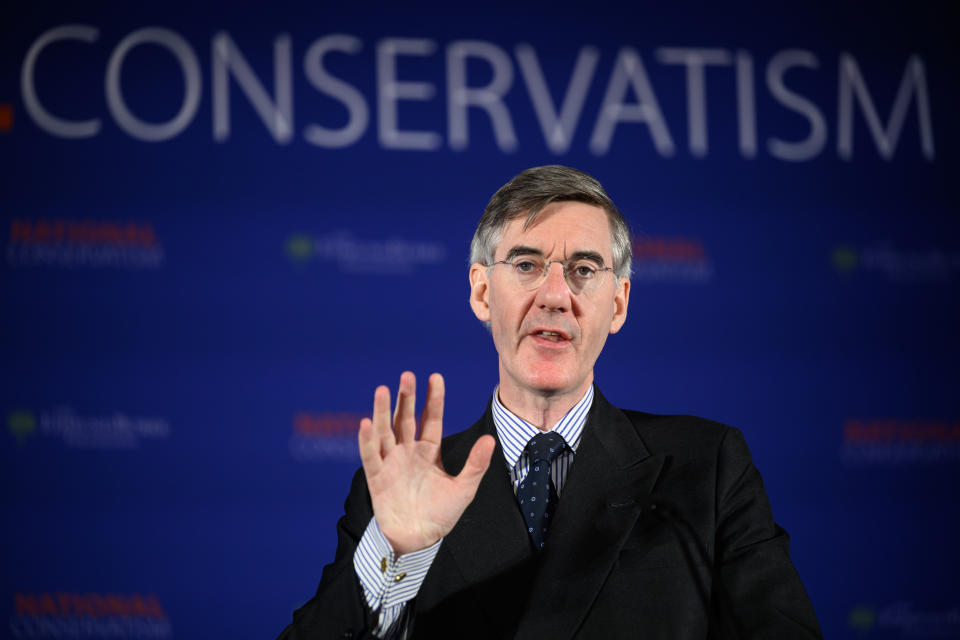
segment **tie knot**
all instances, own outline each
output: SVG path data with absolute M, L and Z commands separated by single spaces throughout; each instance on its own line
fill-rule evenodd
M 531 462 L 538 461 L 543 461 L 550 463 L 560 455 L 566 447 L 563 437 L 553 431 L 548 432 L 540 432 L 528 441 L 525 450 Z

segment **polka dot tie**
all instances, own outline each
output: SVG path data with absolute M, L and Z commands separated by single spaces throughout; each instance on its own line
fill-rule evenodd
M 534 436 L 527 444 L 525 448 L 529 463 L 529 471 L 518 487 L 517 495 L 524 518 L 535 549 L 539 552 L 543 549 L 549 522 L 553 515 L 558 500 L 556 491 L 550 476 L 551 463 L 567 448 L 562 436 L 553 432 L 541 432 Z

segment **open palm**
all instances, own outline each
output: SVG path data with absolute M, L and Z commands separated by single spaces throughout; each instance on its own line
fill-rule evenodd
M 452 529 L 474 497 L 482 477 L 489 465 L 496 441 L 489 435 L 481 436 L 473 446 L 461 472 L 454 477 L 444 471 L 440 455 L 444 398 L 444 382 L 441 374 L 430 376 L 419 440 L 414 412 L 415 404 L 416 378 L 412 372 L 404 372 L 400 379 L 396 409 L 391 420 L 389 388 L 382 386 L 376 388 L 372 420 L 366 418 L 361 421 L 359 433 L 359 449 L 377 523 L 396 554 L 400 555 L 428 547 L 444 536 Z

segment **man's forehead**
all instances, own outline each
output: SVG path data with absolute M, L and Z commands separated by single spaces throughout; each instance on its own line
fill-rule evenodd
M 508 221 L 496 250 L 497 255 L 507 253 L 523 247 L 530 248 L 546 256 L 555 255 L 568 255 L 587 252 L 598 253 L 609 260 L 612 255 L 612 238 L 607 214 L 601 208 L 578 202 L 561 202 L 544 209 L 526 229 L 526 216 L 521 216 Z

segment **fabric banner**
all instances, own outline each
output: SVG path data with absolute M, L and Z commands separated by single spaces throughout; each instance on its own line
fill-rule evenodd
M 358 460 L 355 433 L 379 383 L 395 388 L 401 371 L 442 372 L 447 382 L 446 433 L 460 431 L 480 417 L 498 379 L 491 338 L 467 305 L 468 241 L 491 193 L 524 168 L 550 163 L 574 166 L 599 178 L 632 226 L 634 258 L 630 312 L 624 330 L 609 339 L 595 371 L 600 390 L 616 405 L 650 412 L 697 414 L 743 430 L 827 638 L 960 637 L 956 488 L 960 479 L 960 240 L 955 17 L 922 2 L 894 10 L 860 3 L 753 5 L 684 3 L 626 8 L 613 4 L 354 5 L 281 3 L 23 4 L 6 7 L 0 61 L 0 390 L 3 509 L 0 623 L 11 638 L 274 638 L 315 590 L 323 565 L 333 559 L 336 521 Z

